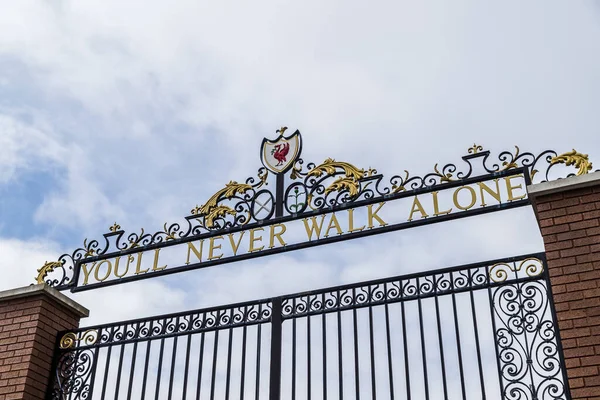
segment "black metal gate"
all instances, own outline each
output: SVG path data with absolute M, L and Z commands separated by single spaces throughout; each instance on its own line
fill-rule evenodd
M 49 399 L 467 399 L 570 399 L 544 254 L 532 254 L 416 274 L 336 287 L 269 299 L 85 328 L 59 335 Z

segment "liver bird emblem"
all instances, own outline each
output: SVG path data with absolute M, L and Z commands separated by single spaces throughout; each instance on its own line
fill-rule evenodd
M 290 148 L 290 144 L 289 143 L 286 143 L 282 144 L 278 144 L 270 151 L 273 156 L 278 162 L 275 166 L 279 166 L 283 164 L 287 161 L 287 155 L 289 152 Z
M 277 130 L 278 136 L 276 140 L 270 140 L 265 138 L 261 146 L 261 159 L 266 168 L 277 174 L 287 171 L 299 157 L 301 149 L 301 139 L 299 130 L 295 132 L 291 135 L 286 137 L 283 135 L 288 128 L 283 126 Z

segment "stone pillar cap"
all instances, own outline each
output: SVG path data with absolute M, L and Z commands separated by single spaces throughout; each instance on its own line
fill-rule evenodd
M 0 302 L 14 299 L 30 297 L 38 295 L 43 295 L 48 296 L 79 317 L 82 318 L 89 316 L 89 310 L 83 306 L 68 297 L 57 290 L 45 284 L 37 284 L 4 291 L 0 291 Z
M 528 197 L 533 201 L 537 197 L 551 194 L 580 189 L 592 186 L 600 186 L 600 171 L 587 174 L 551 181 L 539 183 L 527 186 Z

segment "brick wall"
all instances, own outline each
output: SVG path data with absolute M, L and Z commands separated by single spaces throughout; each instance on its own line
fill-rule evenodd
M 0 292 L 0 400 L 19 399 L 43 399 L 45 394 L 51 368 L 51 364 L 56 341 L 56 336 L 59 331 L 78 327 L 80 317 L 87 315 L 87 309 L 83 312 L 72 309 L 57 297 L 55 292 L 43 285 L 38 285 L 20 291 L 26 294 L 19 293 L 15 296 L 1 296 L 4 292 Z
M 545 246 L 554 299 L 571 391 L 573 399 L 589 399 L 600 400 L 600 178 L 596 185 L 585 187 L 570 186 L 564 181 L 562 189 L 549 194 L 535 196 L 534 205 Z

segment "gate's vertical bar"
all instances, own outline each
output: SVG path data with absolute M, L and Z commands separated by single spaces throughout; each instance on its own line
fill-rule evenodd
M 282 174 L 276 174 L 276 180 L 275 213 L 275 217 L 279 217 L 283 216 L 284 208 L 284 203 L 285 201 L 284 196 L 285 176 Z
M 491 270 L 489 266 L 486 268 L 487 272 L 487 277 L 488 285 L 487 289 L 489 298 L 490 314 L 494 338 L 494 342 L 495 358 L 497 363 L 498 379 L 499 387 L 500 393 L 499 391 L 500 396 L 504 396 L 504 388 L 502 376 L 502 371 L 498 346 L 499 344 L 499 340 L 497 336 L 497 332 L 495 320 L 495 306 L 494 299 L 495 291 L 492 295 L 492 283 L 490 278 L 491 274 Z M 498 288 L 494 289 L 498 291 Z
M 560 367 L 562 371 L 562 376 L 564 384 L 565 395 L 567 400 L 571 400 L 571 394 L 564 356 L 563 348 L 557 321 L 555 305 L 553 299 L 552 286 L 546 258 L 545 254 L 538 257 L 542 260 L 543 270 L 542 274 L 546 284 L 547 291 L 546 295 L 547 295 L 551 313 L 552 323 L 555 329 L 555 337 L 557 345 Z
M 469 283 L 471 287 L 469 291 L 473 324 L 475 338 L 475 342 L 478 365 L 480 385 L 481 391 L 482 400 L 486 400 L 486 393 L 483 372 L 483 368 L 482 364 L 480 344 L 476 311 L 474 295 L 475 285 L 473 274 L 473 271 L 470 269 L 468 273 L 469 279 Z
M 457 302 L 455 292 L 457 288 L 455 279 L 453 271 L 450 275 L 453 290 L 452 295 L 452 303 L 454 320 L 455 336 L 456 341 L 458 358 L 460 378 L 462 396 L 463 400 L 466 400 L 467 396 L 466 395 L 465 381 L 463 361 L 462 354 L 461 345 L 459 324 L 458 319 L 458 313 L 456 303 Z
M 435 307 L 437 331 L 439 349 L 441 366 L 442 378 L 444 397 L 446 399 L 448 398 L 447 379 L 446 372 L 444 351 L 443 342 L 443 335 L 442 331 L 440 314 L 439 305 L 439 298 L 440 294 L 438 293 L 439 285 L 439 281 L 443 279 L 444 275 L 442 274 L 437 280 L 434 275 L 435 295 Z
M 280 400 L 281 382 L 281 361 L 282 339 L 282 297 L 277 297 L 272 299 L 271 330 L 271 343 L 270 366 L 270 383 L 269 400 Z

